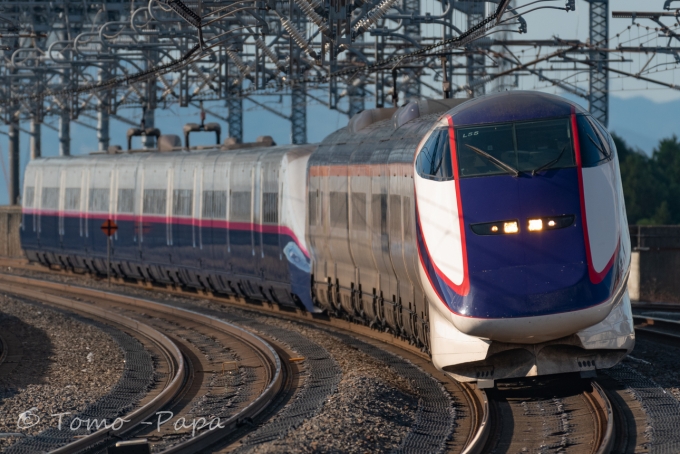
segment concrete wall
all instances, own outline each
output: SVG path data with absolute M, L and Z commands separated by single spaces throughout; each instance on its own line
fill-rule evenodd
M 19 233 L 22 219 L 21 214 L 21 207 L 9 206 L 0 206 L 0 256 L 17 258 L 24 257 L 21 247 Z
M 631 300 L 649 302 L 680 302 L 680 226 L 630 226 L 631 241 L 633 250 L 631 264 L 631 272 L 628 284 L 628 288 Z

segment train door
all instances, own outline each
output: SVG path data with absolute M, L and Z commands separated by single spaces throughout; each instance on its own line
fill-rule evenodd
M 371 168 L 369 164 L 370 158 L 374 150 L 374 144 L 361 144 L 352 156 L 350 166 L 349 182 L 350 188 L 350 198 L 349 246 L 356 265 L 356 278 L 354 286 L 354 304 L 362 319 L 372 323 L 379 323 L 376 292 L 379 288 L 379 274 L 372 251 L 371 217 L 369 211 L 372 193 L 371 188 Z
M 113 166 L 109 163 L 103 160 L 97 162 L 95 166 L 90 166 L 91 172 L 88 193 L 87 216 L 89 226 L 90 254 L 93 265 L 97 271 L 103 274 L 107 273 L 107 266 L 106 262 L 107 252 L 107 244 L 108 238 L 101 230 L 101 224 L 112 216 L 111 204 L 111 188 L 113 172 L 112 171 Z
M 25 175 L 23 191 L 22 204 L 21 241 L 22 246 L 31 260 L 37 260 L 39 259 L 35 252 L 38 248 L 38 228 L 37 221 L 38 215 L 37 206 L 36 189 L 38 185 L 38 180 L 41 169 L 37 164 L 27 167 Z
M 116 256 L 121 262 L 123 273 L 127 276 L 133 278 L 143 278 L 134 264 L 138 259 L 138 240 L 135 225 L 135 197 L 137 182 L 137 168 L 140 160 L 133 155 L 120 160 L 116 167 L 113 192 L 115 198 L 114 211 L 114 220 L 119 228 L 112 239 Z
M 391 264 L 389 246 L 389 214 L 388 210 L 389 204 L 389 170 L 388 162 L 390 149 L 377 149 L 371 159 L 375 164 L 371 166 L 372 176 L 371 180 L 372 188 L 371 207 L 372 223 L 372 250 L 379 273 L 379 287 L 377 291 L 378 309 L 380 322 L 394 328 L 396 327 L 393 310 L 394 305 L 392 295 L 397 293 L 392 288 L 394 277 L 394 271 Z
M 193 156 L 187 156 L 182 159 L 175 159 L 173 167 L 174 184 L 172 192 L 172 214 L 173 260 L 179 268 L 183 269 L 182 276 L 186 284 L 195 287 L 203 286 L 199 279 L 202 259 L 198 233 L 194 217 L 197 173 L 200 168 L 201 159 Z
M 287 269 L 282 262 L 283 247 L 280 243 L 281 193 L 281 157 L 281 152 L 270 152 L 262 158 L 260 185 L 260 227 L 259 231 L 261 250 L 261 265 L 263 269 L 264 280 L 279 284 L 274 287 L 278 287 L 283 283 L 288 281 Z
M 239 283 L 241 292 L 249 296 L 259 296 L 259 290 L 255 282 L 259 280 L 255 256 L 253 224 L 253 189 L 255 172 L 257 168 L 256 161 L 258 155 L 248 152 L 241 152 L 235 156 L 231 169 L 229 182 L 230 186 L 229 201 L 229 239 L 230 263 L 234 274 L 240 277 Z
M 81 256 L 84 248 L 84 226 L 83 187 L 84 179 L 82 166 L 73 164 L 65 167 L 62 173 L 62 182 L 64 190 L 64 198 L 63 209 L 61 219 L 61 235 L 62 247 L 74 262 L 72 266 L 82 267 L 82 265 L 76 257 Z
M 392 298 L 396 302 L 395 311 L 395 322 L 404 337 L 413 338 L 413 285 L 407 269 L 407 263 L 405 258 L 406 238 L 410 228 L 410 224 L 406 223 L 404 214 L 410 207 L 412 191 L 408 191 L 405 181 L 408 177 L 408 169 L 411 165 L 410 160 L 407 164 L 398 162 L 402 150 L 396 148 L 391 157 L 393 161 L 398 161 L 390 165 L 391 169 L 389 188 L 390 194 L 389 213 L 390 255 L 396 278 L 396 293 Z
M 40 198 L 40 207 L 41 211 L 40 220 L 40 242 L 43 249 L 54 252 L 60 250 L 59 206 L 60 206 L 61 166 L 54 165 L 42 170 L 42 184 Z M 57 263 L 53 253 L 49 258 L 51 263 Z
M 328 275 L 333 279 L 332 283 L 334 291 L 332 296 L 337 308 L 341 308 L 347 314 L 353 316 L 359 315 L 355 310 L 355 305 L 353 301 L 353 285 L 356 281 L 356 268 L 349 245 L 349 200 L 350 194 L 348 180 L 348 165 L 350 157 L 356 146 L 355 144 L 342 144 L 334 147 L 333 154 L 333 162 L 329 168 L 328 185 L 329 227 L 330 234 L 328 242 L 328 248 L 334 262 L 334 270 Z
M 232 154 L 217 153 L 215 159 L 213 165 L 206 164 L 204 171 L 203 216 L 205 225 L 204 236 L 210 238 L 212 263 L 210 267 L 214 270 L 214 285 L 219 287 L 220 292 L 234 293 L 236 289 L 229 285 L 229 276 L 231 272 L 231 265 L 229 247 L 229 225 L 227 221 L 228 208 L 229 178 Z
M 307 210 L 306 217 L 307 226 L 306 230 L 307 234 L 307 244 L 312 255 L 312 278 L 313 292 L 319 305 L 323 308 L 329 310 L 333 310 L 329 298 L 328 285 L 326 276 L 326 258 L 324 254 L 324 248 L 323 193 L 324 175 L 326 167 L 313 161 L 314 155 L 312 155 L 308 164 Z
M 151 155 L 144 160 L 141 199 L 141 210 L 140 221 L 138 225 L 138 231 L 140 235 L 141 260 L 147 264 L 152 263 L 156 265 L 168 263 L 173 240 L 172 233 L 169 223 L 170 203 L 171 198 L 167 193 L 172 190 L 172 169 L 168 161 L 167 157 Z

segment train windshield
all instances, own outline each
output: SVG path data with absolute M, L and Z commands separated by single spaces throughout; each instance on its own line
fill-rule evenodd
M 460 128 L 456 129 L 457 152 L 460 178 L 502 174 L 507 173 L 516 175 L 520 172 L 529 172 L 536 173 L 547 169 L 575 167 L 575 161 L 571 135 L 571 124 L 568 118 L 541 121 L 508 123 Z

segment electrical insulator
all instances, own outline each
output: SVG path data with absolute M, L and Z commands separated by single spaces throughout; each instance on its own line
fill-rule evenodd
M 255 41 L 256 46 L 274 63 L 276 67 L 280 69 L 282 66 L 280 61 L 277 56 L 271 48 L 267 46 L 263 39 L 258 37 Z
M 367 13 L 366 16 L 356 23 L 353 29 L 354 34 L 357 35 L 363 34 L 368 28 L 378 22 L 389 10 L 396 1 L 397 0 L 383 0 L 377 7 Z
M 281 24 L 284 28 L 289 34 L 300 48 L 306 52 L 306 53 L 315 60 L 319 59 L 316 52 L 309 46 L 305 39 L 300 32 L 288 19 L 284 17 L 280 17 Z
M 327 25 L 321 16 L 320 16 L 314 11 L 314 7 L 306 0 L 295 0 L 295 2 L 302 11 L 311 19 L 313 23 L 317 25 L 321 33 L 328 34 L 329 30 Z
M 309 0 L 309 3 L 313 9 L 317 10 L 320 8 L 322 8 L 324 3 L 323 0 Z
M 226 49 L 226 53 L 236 66 L 243 75 L 243 76 L 247 76 L 250 72 L 250 67 L 244 64 L 244 63 L 238 55 L 234 52 L 232 50 Z

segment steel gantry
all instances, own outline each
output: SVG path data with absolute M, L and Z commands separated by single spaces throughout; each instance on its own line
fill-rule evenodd
M 671 0 L 652 0 L 659 12 L 612 12 L 614 18 L 633 19 L 628 27 L 616 35 L 609 34 L 609 0 L 291 0 L 114 0 L 85 2 L 72 0 L 3 1 L 0 5 L 0 117 L 4 125 L 0 132 L 8 136 L 10 164 L 10 203 L 19 202 L 19 130 L 30 133 L 31 158 L 40 158 L 42 125 L 59 131 L 59 154 L 71 154 L 71 126 L 74 122 L 96 130 L 98 151 L 111 151 L 110 122 L 119 120 L 132 126 L 142 148 L 153 148 L 163 131 L 155 112 L 171 105 L 199 108 L 227 124 L 229 141 L 244 141 L 244 104 L 268 111 L 291 123 L 291 143 L 306 143 L 309 99 L 351 116 L 372 104 L 378 107 L 402 105 L 413 98 L 450 96 L 471 97 L 498 90 L 555 87 L 586 99 L 594 116 L 606 123 L 608 119 L 609 80 L 614 77 L 633 79 L 676 89 L 671 80 L 657 75 L 658 67 L 670 72 L 678 66 L 678 11 Z M 554 38 L 522 40 L 537 9 L 555 21 L 567 20 L 561 15 L 575 10 L 578 2 L 590 10 L 590 23 L 588 40 Z M 131 121 L 130 109 L 141 115 L 142 122 Z M 281 106 L 290 101 L 290 115 Z M 644 31 L 633 37 L 631 30 Z

